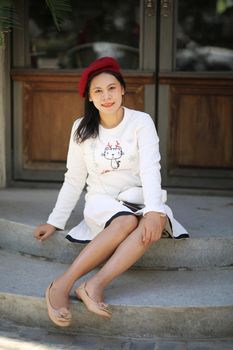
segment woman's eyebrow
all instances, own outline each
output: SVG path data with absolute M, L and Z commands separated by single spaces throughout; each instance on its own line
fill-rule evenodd
M 107 87 L 109 87 L 113 85 L 115 86 L 117 84 L 114 82 L 107 85 Z M 96 86 L 92 88 L 93 90 L 98 89 L 102 89 L 102 87 Z

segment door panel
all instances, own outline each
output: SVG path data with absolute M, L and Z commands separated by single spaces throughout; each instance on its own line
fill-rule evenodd
M 67 142 L 70 132 L 70 127 L 75 119 L 83 114 L 82 102 L 75 91 L 69 91 L 63 87 L 58 92 L 58 87 L 56 83 L 56 90 L 52 85 L 48 86 L 44 85 L 38 86 L 34 84 L 25 84 L 24 91 L 25 104 L 24 107 L 24 126 L 28 125 L 24 129 L 24 135 L 23 139 L 24 143 L 24 168 L 36 167 L 37 162 L 39 164 L 47 162 L 60 162 L 65 160 L 67 151 Z
M 161 143 L 163 184 L 167 186 L 230 189 L 233 187 L 233 78 L 221 78 L 190 76 L 171 75 L 160 75 L 159 131 Z
M 233 123 L 233 89 L 224 89 L 224 93 L 221 89 L 213 87 L 202 87 L 197 90 L 191 86 L 187 87 L 173 87 L 171 93 L 170 135 L 170 145 L 169 152 L 171 155 L 170 160 L 169 171 L 175 168 L 183 167 L 220 168 L 233 169 L 233 145 L 232 141 Z

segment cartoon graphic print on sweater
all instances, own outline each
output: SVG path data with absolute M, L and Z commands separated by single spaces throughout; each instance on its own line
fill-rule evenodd
M 116 140 L 115 146 L 112 146 L 109 141 L 108 143 L 104 150 L 104 153 L 102 154 L 107 160 L 111 160 L 111 165 L 112 169 L 118 169 L 120 165 L 120 159 L 124 153 L 123 152 L 119 142 L 117 141 Z

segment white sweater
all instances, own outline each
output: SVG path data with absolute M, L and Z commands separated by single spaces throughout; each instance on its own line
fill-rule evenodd
M 96 193 L 101 193 L 108 194 L 116 198 L 120 192 L 136 186 L 142 186 L 143 190 L 144 202 L 143 215 L 150 211 L 165 213 L 165 209 L 162 199 L 160 167 L 159 139 L 153 122 L 150 116 L 145 113 L 129 109 L 124 107 L 124 117 L 120 124 L 114 128 L 106 129 L 100 125 L 99 130 L 99 136 L 96 138 L 91 138 L 81 143 L 75 142 L 73 135 L 79 124 L 81 119 L 76 120 L 73 126 L 70 140 L 67 161 L 67 170 L 62 188 L 61 187 L 55 207 L 46 222 L 58 228 L 63 229 L 85 186 L 87 183 L 87 189 L 86 200 Z

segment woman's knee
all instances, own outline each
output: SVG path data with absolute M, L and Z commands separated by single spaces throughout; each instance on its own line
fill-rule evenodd
M 112 225 L 116 227 L 119 234 L 122 234 L 124 237 L 131 233 L 131 232 L 137 228 L 138 224 L 138 218 L 134 215 L 122 215 L 112 221 Z

